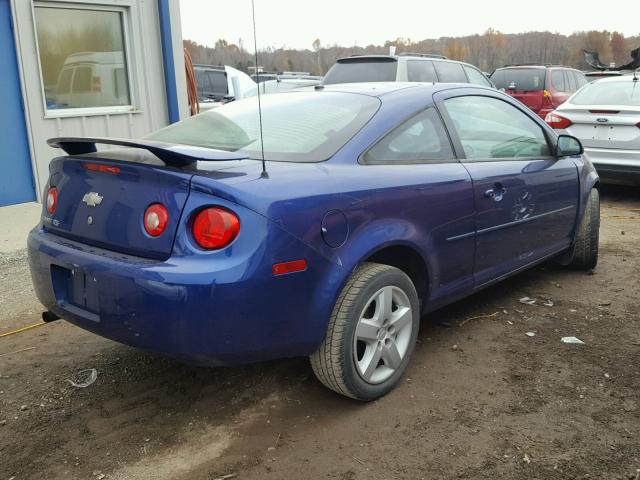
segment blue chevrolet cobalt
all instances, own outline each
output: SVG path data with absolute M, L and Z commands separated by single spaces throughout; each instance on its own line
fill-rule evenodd
M 230 365 L 284 357 L 309 356 L 318 380 L 338 393 L 365 401 L 385 395 L 400 381 L 415 345 L 421 316 L 551 258 L 567 266 L 591 270 L 597 264 L 599 219 L 598 176 L 575 137 L 557 134 L 525 106 L 499 91 L 462 84 L 368 84 L 318 87 L 314 90 L 263 96 L 261 122 L 256 98 L 238 101 L 174 124 L 137 141 L 106 138 L 56 138 L 48 142 L 67 153 L 51 162 L 41 222 L 29 235 L 28 246 L 33 283 L 47 320 L 61 318 L 98 335 L 195 364 Z M 98 152 L 96 144 L 111 146 Z

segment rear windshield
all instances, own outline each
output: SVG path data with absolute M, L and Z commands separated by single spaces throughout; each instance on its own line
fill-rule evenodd
M 330 158 L 369 121 L 379 108 L 380 102 L 377 98 L 365 95 L 335 92 L 289 92 L 261 97 L 265 160 L 300 162 L 318 162 Z M 146 137 L 152 140 L 245 153 L 252 159 L 261 159 L 261 145 L 257 96 L 233 102 L 166 127 Z
M 583 87 L 569 102 L 576 105 L 609 105 L 632 106 L 640 106 L 640 82 L 635 82 L 629 79 L 628 81 L 613 81 L 615 82 L 600 81 L 589 84 Z
M 491 76 L 491 80 L 498 89 L 526 91 L 540 91 L 544 90 L 545 82 L 545 69 L 539 68 L 507 68 L 496 70 Z
M 330 84 L 360 82 L 375 82 L 396 81 L 397 62 L 393 59 L 368 59 L 364 59 L 341 61 L 335 64 L 326 74 L 323 81 L 324 84 Z

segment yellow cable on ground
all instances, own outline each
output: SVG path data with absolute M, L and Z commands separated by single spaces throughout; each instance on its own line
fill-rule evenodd
M 40 323 L 33 324 L 16 330 L 0 334 L 0 338 L 9 336 L 15 334 L 30 330 L 41 326 L 46 325 L 46 323 L 44 322 L 38 322 Z

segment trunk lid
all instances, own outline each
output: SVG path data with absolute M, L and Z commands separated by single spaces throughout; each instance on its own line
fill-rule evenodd
M 56 212 L 50 216 L 44 207 L 43 220 L 44 228 L 48 231 L 80 242 L 115 251 L 148 258 L 165 259 L 170 256 L 179 220 L 189 193 L 191 173 L 154 165 L 106 159 L 94 154 L 79 157 L 60 157 L 50 164 L 50 186 L 58 188 L 58 198 Z M 152 237 L 144 230 L 143 219 L 146 209 L 154 203 L 161 203 L 167 208 L 169 218 L 166 230 L 159 237 Z M 111 167 L 106 171 L 98 171 L 93 166 L 103 165 Z M 129 155 L 138 156 L 140 151 L 133 151 Z
M 568 133 L 580 139 L 584 146 L 588 148 L 604 148 L 611 149 L 640 150 L 640 110 L 636 107 L 609 105 L 587 106 L 566 104 L 556 112 L 571 121 L 572 125 L 567 128 Z

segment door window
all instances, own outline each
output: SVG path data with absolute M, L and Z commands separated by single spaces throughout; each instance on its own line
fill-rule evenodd
M 550 155 L 549 147 L 542 128 L 529 116 L 511 104 L 496 98 L 483 96 L 464 96 L 447 99 L 444 103 L 447 112 L 452 121 L 461 143 L 467 159 L 488 159 L 546 157 Z
M 124 107 L 131 105 L 131 92 L 128 73 L 124 21 L 125 9 L 93 9 L 80 7 L 58 6 L 42 2 L 35 5 L 35 21 L 42 85 L 48 114 L 54 116 L 64 110 L 75 109 Z M 71 86 L 69 75 L 75 68 L 75 74 Z
M 365 154 L 364 159 L 365 163 L 379 164 L 384 163 L 419 163 L 431 161 L 441 161 L 455 158 L 446 132 L 439 116 L 434 108 L 428 108 L 404 123 L 395 129 L 381 140 Z

